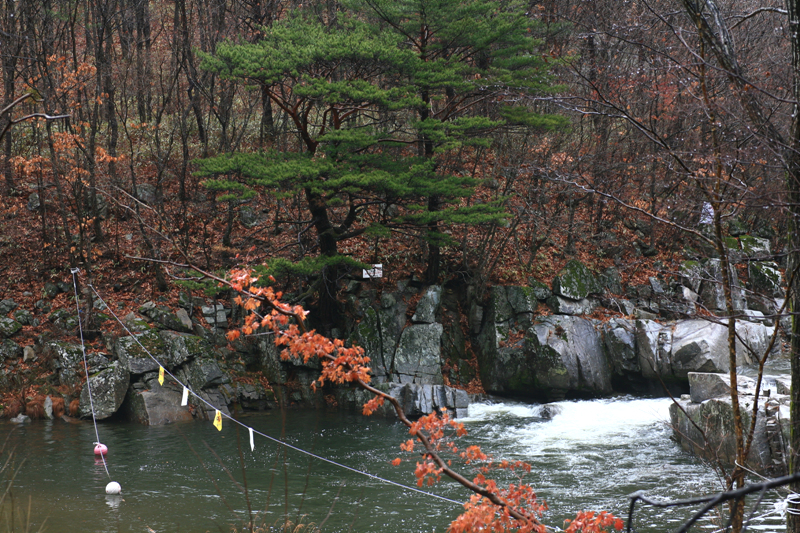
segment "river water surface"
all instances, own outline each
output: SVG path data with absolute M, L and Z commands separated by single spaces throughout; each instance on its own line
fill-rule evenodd
M 0 434 L 11 433 L 8 445 L 15 448 L 15 462 L 25 460 L 13 486 L 16 530 L 24 531 L 19 513 L 31 504 L 32 532 L 46 519 L 47 532 L 192 532 L 244 530 L 251 512 L 257 525 L 278 523 L 287 515 L 292 522 L 323 524 L 323 531 L 386 532 L 442 532 L 461 511 L 457 504 L 392 486 L 284 448 L 256 435 L 254 452 L 250 450 L 248 433 L 228 421 L 218 432 L 209 421 L 152 428 L 118 421 L 99 424 L 100 438 L 110 449 L 107 459 L 110 478 L 92 454 L 95 433 L 92 424 L 39 421 L 17 427 L 6 421 L 0 422 Z M 563 526 L 563 520 L 579 509 L 609 510 L 626 516 L 628 494 L 640 490 L 660 499 L 679 499 L 718 491 L 719 483 L 712 471 L 669 439 L 668 399 L 618 399 L 558 403 L 561 412 L 548 421 L 537 418 L 537 405 L 506 403 L 473 404 L 464 422 L 470 433 L 460 445 L 477 444 L 497 458 L 528 461 L 534 466 L 528 480 L 551 507 L 544 521 L 550 525 Z M 346 413 L 314 411 L 274 412 L 241 418 L 246 425 L 337 462 L 404 484 L 414 485 L 414 459 L 400 452 L 397 445 L 408 438 L 408 432 L 396 422 Z M 635 516 L 639 532 L 673 531 L 688 515 L 687 510 L 644 509 Z M 465 501 L 470 494 L 449 481 L 425 489 L 455 501 Z M 755 524 L 760 531 L 781 531 L 781 522 L 770 501 L 760 509 L 768 515 Z M 111 478 L 122 485 L 123 496 L 106 496 L 103 489 Z M 0 515 L 0 528 L 5 528 L 11 514 L 7 504 Z M 399 456 L 408 459 L 396 468 L 389 461 Z M 703 530 L 714 530 L 708 522 Z

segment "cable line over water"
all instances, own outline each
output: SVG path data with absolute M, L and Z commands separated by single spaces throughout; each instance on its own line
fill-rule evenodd
M 408 485 L 393 481 L 371 473 L 349 466 L 311 452 L 259 431 L 245 424 L 220 410 L 219 408 L 203 398 L 173 374 L 140 342 L 138 338 L 124 323 L 102 297 L 92 284 L 87 285 L 98 299 L 125 331 L 147 355 L 151 359 L 159 366 L 159 371 L 173 379 L 176 383 L 184 388 L 184 399 L 187 391 L 194 397 L 216 413 L 215 420 L 226 418 L 249 432 L 251 437 L 251 446 L 253 446 L 252 438 L 254 434 L 265 438 L 277 444 L 318 460 L 380 482 L 429 497 L 445 501 L 462 507 L 464 502 L 452 499 Z M 87 374 L 87 387 L 88 385 L 88 368 L 84 349 L 84 364 Z M 76 290 L 76 302 L 77 300 L 77 287 L 74 277 L 78 270 L 74 268 L 73 279 Z M 95 419 L 95 429 L 97 432 L 97 425 Z M 83 347 L 83 338 L 81 334 L 81 341 Z

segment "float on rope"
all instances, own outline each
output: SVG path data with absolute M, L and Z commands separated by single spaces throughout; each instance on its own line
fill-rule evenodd
M 95 444 L 94 450 L 94 454 L 100 456 L 104 456 L 107 454 L 108 450 L 107 446 L 101 443 L 97 442 Z
M 120 484 L 114 481 L 108 483 L 105 490 L 107 495 L 119 495 L 121 492 L 121 488 Z

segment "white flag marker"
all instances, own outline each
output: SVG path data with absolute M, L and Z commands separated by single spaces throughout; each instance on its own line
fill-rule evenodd
M 189 391 L 187 387 L 184 386 L 183 389 L 182 399 L 181 402 L 181 406 L 186 406 L 188 403 L 188 395 Z
M 249 429 L 249 433 L 251 450 L 252 452 L 254 449 L 254 437 L 253 428 L 247 428 Z

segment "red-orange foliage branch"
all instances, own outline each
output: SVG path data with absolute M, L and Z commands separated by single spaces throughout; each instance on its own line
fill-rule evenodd
M 547 509 L 546 503 L 539 501 L 532 487 L 521 480 L 523 475 L 530 472 L 530 465 L 523 462 L 494 461 L 476 446 L 470 446 L 460 453 L 452 438 L 466 435 L 463 424 L 451 419 L 447 412 L 429 414 L 414 422 L 409 421 L 397 399 L 370 385 L 369 359 L 360 346 L 347 347 L 341 339 L 332 339 L 308 329 L 306 321 L 307 312 L 300 306 L 292 306 L 281 302 L 282 294 L 271 287 L 259 287 L 260 278 L 249 268 L 233 269 L 226 280 L 192 266 L 197 272 L 238 292 L 236 302 L 249 312 L 241 328 L 229 331 L 227 336 L 230 341 L 266 328 L 274 333 L 276 345 L 284 347 L 280 355 L 285 361 L 297 356 L 306 362 L 315 357 L 320 359 L 323 369 L 313 386 L 322 386 L 326 381 L 337 384 L 352 383 L 376 395 L 362 407 L 365 415 L 371 414 L 387 401 L 391 404 L 399 420 L 406 426 L 413 437 L 401 445 L 402 451 L 411 452 L 420 444 L 422 461 L 417 463 L 415 473 L 419 486 L 431 485 L 444 474 L 475 493 L 464 506 L 465 512 L 450 524 L 450 532 L 486 531 L 497 532 L 513 530 L 523 533 L 545 533 L 546 529 L 541 522 L 542 513 Z M 603 531 L 622 522 L 604 511 L 594 521 L 585 513 L 579 513 L 570 527 L 572 532 L 593 533 Z M 443 459 L 442 453 L 451 453 L 466 464 L 477 463 L 477 474 L 472 481 L 451 468 L 452 461 Z M 494 480 L 485 476 L 498 468 L 517 474 L 519 483 L 501 489 Z M 398 465 L 401 460 L 395 459 L 392 464 Z

